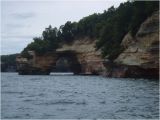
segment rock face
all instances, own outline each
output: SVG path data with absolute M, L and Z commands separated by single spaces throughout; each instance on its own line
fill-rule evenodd
M 122 69 L 120 70 L 112 70 L 114 71 L 112 76 L 117 77 L 124 77 L 122 76 L 129 77 L 139 77 L 143 76 L 150 77 L 157 77 L 158 79 L 159 71 L 159 11 L 153 13 L 153 15 L 143 22 L 138 31 L 135 37 L 132 37 L 130 33 L 127 34 L 122 41 L 122 43 L 121 45 L 125 48 L 126 48 L 123 53 L 120 54 L 118 58 L 114 61 L 115 63 L 115 68 Z
M 45 66 L 43 61 L 42 60 L 43 65 L 42 63 L 41 66 L 36 63 L 37 59 L 35 59 L 35 55 L 36 56 L 34 52 L 33 51 L 31 55 L 33 56 L 32 59 L 22 58 L 24 57 L 19 56 L 16 58 L 17 64 L 17 70 L 20 75 L 38 75 L 36 74 L 44 75 L 48 75 L 49 73 L 49 71 L 47 67 Z
M 95 46 L 96 40 L 90 39 L 86 37 L 86 38 L 74 40 L 72 44 L 64 44 L 54 52 L 47 53 L 41 56 L 37 55 L 32 51 L 29 51 L 30 55 L 32 55 L 32 59 L 22 58 L 21 56 L 17 57 L 17 67 L 19 74 L 49 74 L 52 70 L 56 68 L 56 63 L 61 57 L 65 57 L 67 59 L 71 61 L 70 67 L 72 71 L 76 74 L 102 74 L 108 77 L 130 77 L 137 78 L 135 77 L 159 78 L 159 10 L 150 17 L 143 22 L 140 27 L 136 35 L 132 36 L 129 31 L 122 40 L 121 44 L 125 49 L 115 60 L 111 62 L 103 59 L 101 55 L 101 51 L 96 51 Z
M 103 60 L 101 55 L 101 51 L 96 51 L 95 45 L 96 41 L 97 40 L 92 40 L 86 37 L 86 38 L 76 40 L 70 45 L 66 44 L 62 45 L 63 46 L 55 51 L 61 52 L 59 51 L 66 51 L 71 50 L 76 52 L 76 55 L 81 66 L 82 74 L 101 74 L 104 70 L 105 68 L 103 64 Z
M 64 44 L 54 52 L 47 53 L 43 55 L 39 56 L 34 53 L 33 51 L 29 51 L 30 55 L 34 56 L 31 58 L 33 59 L 28 59 L 20 57 L 19 58 L 17 57 L 18 68 L 19 74 L 49 74 L 52 70 L 56 68 L 56 63 L 58 60 L 59 59 L 63 57 L 71 61 L 70 67 L 73 73 L 74 72 L 76 74 L 101 74 L 101 72 L 103 72 L 105 68 L 103 64 L 103 60 L 101 56 L 101 52 L 95 50 L 95 44 L 96 40 L 92 40 L 86 37 L 86 38 L 75 40 L 74 41 L 72 44 Z

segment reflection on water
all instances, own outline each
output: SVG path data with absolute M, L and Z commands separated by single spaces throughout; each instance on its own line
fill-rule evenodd
M 158 107 L 159 99 L 158 92 L 159 88 L 159 84 L 157 80 L 138 79 L 106 78 L 98 76 L 76 76 L 63 74 L 62 76 L 58 75 L 42 76 L 34 76 L 30 75 L 26 76 L 20 76 L 15 73 L 2 73 L 1 88 L 2 86 L 1 103 L 1 114 L 2 118 L 8 118 L 23 119 L 27 118 L 34 119 L 49 119 L 56 118 L 61 119 L 66 118 L 70 119 L 77 118 L 106 118 L 117 119 L 115 118 L 136 119 L 134 118 L 141 119 L 152 118 L 154 119 L 159 117 Z
M 60 75 L 58 76 L 67 75 L 73 75 L 75 73 L 69 72 L 63 72 L 65 73 L 59 72 L 51 72 L 50 75 L 55 75 L 53 76 L 58 75 L 56 76 Z

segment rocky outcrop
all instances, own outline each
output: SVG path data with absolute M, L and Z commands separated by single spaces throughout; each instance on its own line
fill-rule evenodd
M 17 67 L 20 74 L 49 74 L 52 69 L 56 67 L 56 63 L 59 58 L 64 57 L 68 58 L 71 62 L 71 67 L 72 71 L 76 74 L 102 74 L 108 77 L 132 77 L 137 78 L 135 77 L 159 78 L 159 11 L 153 13 L 153 15 L 143 22 L 135 36 L 132 36 L 130 32 L 126 34 L 121 43 L 121 45 L 125 50 L 113 61 L 104 60 L 101 55 L 101 51 L 96 51 L 95 46 L 96 40 L 88 38 L 88 37 L 80 39 L 75 40 L 70 44 L 62 44 L 56 51 L 44 54 L 45 55 L 38 55 L 32 51 L 29 51 L 30 55 L 32 55 L 32 59 L 23 58 L 22 56 L 17 57 L 17 62 L 18 67 Z
M 138 31 L 136 35 L 137 36 L 131 37 L 133 36 L 129 33 L 123 38 L 121 45 L 126 49 L 117 57 L 119 58 L 115 59 L 114 64 L 112 71 L 112 76 L 115 77 L 149 77 L 153 78 L 154 77 L 158 78 L 159 74 L 159 11 L 153 13 L 153 15 L 143 22 Z
M 82 74 L 101 74 L 103 72 L 105 68 L 103 64 L 103 60 L 101 55 L 101 51 L 97 51 L 95 47 L 96 40 L 92 39 L 89 39 L 87 36 L 86 38 L 75 40 L 74 41 L 72 44 L 67 44 L 61 45 L 63 46 L 55 51 L 61 52 L 59 51 L 66 51 L 70 50 L 75 51 L 79 62 L 81 66 L 82 72 Z
M 39 62 L 43 63 L 44 64 L 39 65 L 39 63 L 38 64 L 35 62 L 39 60 L 37 59 L 35 53 L 32 51 L 32 53 L 31 52 L 31 51 L 29 51 L 31 54 L 29 55 L 32 55 L 32 59 L 28 59 L 21 56 L 19 56 L 16 58 L 17 64 L 17 70 L 20 75 L 48 75 L 49 73 L 49 69 L 45 66 L 44 62 L 40 60 Z M 47 61 L 46 63 L 48 64 Z
M 74 40 L 72 44 L 64 44 L 54 52 L 47 53 L 43 55 L 38 55 L 32 51 L 29 51 L 30 55 L 34 56 L 31 59 L 22 58 L 22 57 L 17 58 L 18 65 L 18 69 L 20 74 L 48 74 L 56 67 L 56 63 L 58 60 L 58 59 L 62 57 L 69 58 L 70 61 L 71 59 L 71 64 L 70 66 L 72 70 L 75 74 L 101 74 L 101 72 L 103 72 L 105 68 L 103 64 L 103 60 L 100 51 L 96 51 L 95 46 L 96 40 L 93 40 L 86 37 L 86 38 Z

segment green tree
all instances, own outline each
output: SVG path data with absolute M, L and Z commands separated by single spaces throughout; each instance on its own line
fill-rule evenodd
M 109 59 L 114 60 L 123 49 L 120 45 L 123 38 L 130 30 L 132 34 L 132 36 L 136 35 L 137 31 L 144 20 L 148 17 L 155 11 L 159 10 L 159 1 L 137 1 L 131 0 L 120 4 L 119 7 L 115 8 L 112 6 L 107 10 L 106 10 L 102 13 L 97 14 L 95 13 L 86 17 L 82 18 L 79 22 L 74 22 L 68 21 L 63 25 L 60 26 L 58 30 L 55 26 L 53 29 L 51 25 L 42 32 L 42 36 L 37 38 L 34 38 L 32 43 L 31 43 L 21 52 L 25 55 L 29 54 L 26 52 L 29 50 L 33 50 L 39 53 L 45 53 L 49 51 L 53 51 L 57 49 L 61 43 L 70 43 L 77 38 L 88 37 L 95 39 L 96 38 L 97 39 L 96 48 L 102 50 L 102 53 L 104 57 L 108 57 Z
M 50 44 L 49 45 L 48 48 L 49 46 L 48 50 L 55 50 L 58 46 L 58 29 L 56 27 L 54 28 L 53 29 L 51 25 L 49 25 L 49 27 L 44 30 L 46 31 L 43 31 L 42 36 L 43 40 L 47 42 L 46 43 Z
M 62 37 L 65 43 L 66 42 L 71 42 L 72 41 L 74 37 L 73 30 L 73 24 L 69 21 L 68 21 L 64 24 L 66 25 L 61 26 L 60 28 L 62 32 Z

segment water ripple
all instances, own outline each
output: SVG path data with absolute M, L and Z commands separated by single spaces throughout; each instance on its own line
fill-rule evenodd
M 159 84 L 158 80 L 151 81 L 146 79 L 114 78 L 108 78 L 97 76 L 53 76 L 55 75 L 47 76 L 20 76 L 16 74 L 10 73 L 2 73 L 1 80 L 2 85 L 1 88 L 2 92 L 1 97 L 1 113 L 2 119 L 51 119 L 78 118 L 82 119 L 86 118 L 93 119 L 131 119 L 159 119 Z

